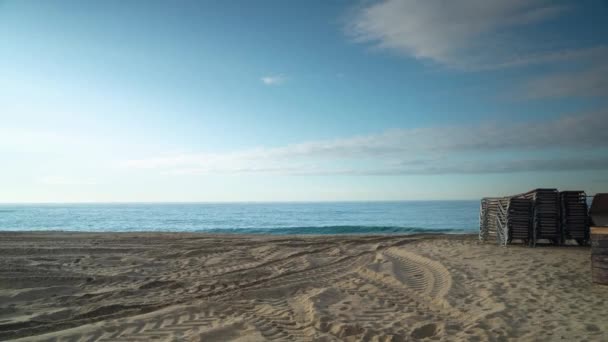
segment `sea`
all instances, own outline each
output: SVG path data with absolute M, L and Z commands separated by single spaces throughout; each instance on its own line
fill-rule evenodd
M 71 204 L 0 204 L 0 231 L 75 231 L 98 232 L 133 232 L 142 231 L 165 232 L 194 232 L 260 234 L 397 234 L 430 233 L 472 233 L 478 231 L 479 201 L 404 201 L 382 202 L 256 203 L 153 203 Z

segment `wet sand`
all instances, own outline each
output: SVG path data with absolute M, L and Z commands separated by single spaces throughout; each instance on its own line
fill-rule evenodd
M 589 249 L 576 247 L 541 247 L 533 249 L 516 246 L 505 248 L 478 243 L 475 236 L 269 236 L 133 233 L 0 233 L 0 340 L 43 341 L 406 341 L 414 340 L 479 341 L 608 341 L 608 286 L 591 284 Z

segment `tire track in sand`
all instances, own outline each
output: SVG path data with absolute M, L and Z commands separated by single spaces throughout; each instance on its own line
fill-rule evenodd
M 103 329 L 94 329 L 88 332 L 63 337 L 59 339 L 51 338 L 43 341 L 133 341 L 179 339 L 198 330 L 212 328 L 220 321 L 228 316 L 242 320 L 253 326 L 268 340 L 305 340 L 314 334 L 313 322 L 303 325 L 292 321 L 293 313 L 284 296 L 269 300 L 267 291 L 276 291 L 282 289 L 287 289 L 283 296 L 317 286 L 325 287 L 330 286 L 336 280 L 358 270 L 372 260 L 371 252 L 352 256 L 347 256 L 327 264 L 298 271 L 289 272 L 266 279 L 257 279 L 229 288 L 214 289 L 209 293 L 191 297 L 193 299 L 199 298 L 198 305 L 169 314 L 164 312 L 154 315 L 154 313 L 144 314 L 145 318 L 138 316 L 132 316 L 112 322 L 107 322 Z M 223 307 L 231 307 L 219 316 L 219 311 L 210 316 L 207 311 L 196 312 L 196 308 L 217 307 L 218 303 Z M 242 304 L 254 301 L 258 298 L 266 298 L 253 304 Z M 279 307 L 272 307 L 273 303 Z M 215 320 L 216 324 L 210 324 Z
M 394 272 L 396 279 L 402 282 L 415 291 L 421 294 L 429 297 L 433 300 L 441 300 L 446 296 L 452 285 L 452 278 L 448 269 L 441 263 L 421 256 L 401 248 L 389 248 L 383 252 L 384 256 L 395 264 Z

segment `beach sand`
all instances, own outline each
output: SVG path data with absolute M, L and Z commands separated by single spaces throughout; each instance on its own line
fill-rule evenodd
M 505 248 L 478 243 L 475 236 L 229 236 L 177 233 L 158 234 L 154 233 L 0 233 L 0 340 L 42 341 L 407 341 L 420 339 L 458 341 L 608 341 L 608 286 L 591 284 L 589 249 L 576 247 L 540 247 L 534 249 L 516 246 Z

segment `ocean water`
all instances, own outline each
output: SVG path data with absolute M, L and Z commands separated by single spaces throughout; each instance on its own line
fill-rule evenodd
M 179 203 L 151 204 L 147 203 L 131 204 L 0 204 L 0 231 L 88 231 L 92 232 L 111 231 L 147 231 L 241 233 L 274 234 L 371 234 L 436 232 L 449 233 L 465 233 L 478 231 L 479 201 L 402 201 L 394 202 L 292 203 Z

